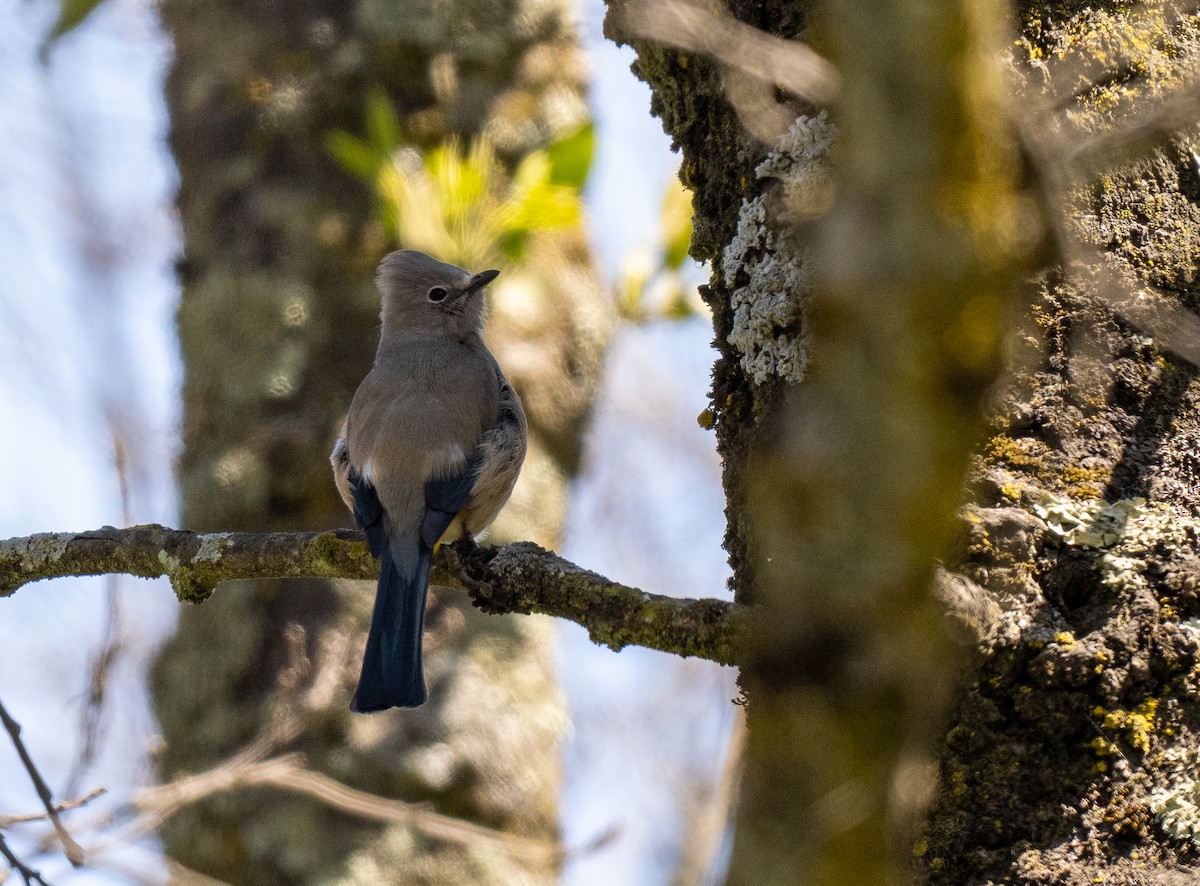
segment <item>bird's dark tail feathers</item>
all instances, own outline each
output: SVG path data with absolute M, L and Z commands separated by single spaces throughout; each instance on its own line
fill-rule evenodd
M 352 711 L 360 713 L 378 712 L 393 707 L 410 708 L 424 704 L 427 696 L 422 663 L 422 637 L 432 551 L 415 535 L 385 546 L 380 556 L 381 564 L 377 594 L 358 687 L 350 705 Z
M 479 470 L 480 458 L 475 456 L 453 475 L 429 481 L 425 486 L 425 509 L 419 523 L 406 530 L 391 523 L 373 485 L 351 469 L 348 475 L 356 522 L 366 533 L 369 549 L 381 562 L 377 593 L 359 683 L 350 707 L 353 712 L 370 713 L 394 707 L 411 708 L 423 704 L 427 697 L 422 665 L 422 642 L 426 601 L 433 548 L 467 502 Z

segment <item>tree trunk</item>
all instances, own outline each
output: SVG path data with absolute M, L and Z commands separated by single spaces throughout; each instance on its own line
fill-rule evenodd
M 1011 373 L 975 466 L 966 543 L 958 556 L 966 574 L 987 589 L 1002 611 L 986 635 L 981 661 L 962 690 L 940 749 L 940 783 L 928 832 L 917 845 L 918 862 L 928 883 L 954 884 L 1009 880 L 1030 883 L 1192 883 L 1176 865 L 1194 865 L 1200 840 L 1200 801 L 1193 778 L 1197 756 L 1197 593 L 1197 460 L 1200 418 L 1196 368 L 1147 335 L 1173 309 L 1195 310 L 1200 237 L 1200 170 L 1187 138 L 1176 137 L 1144 155 L 1075 182 L 1063 199 L 1078 246 L 1067 245 L 1077 264 L 1044 272 L 1021 312 Z M 1071 96 L 1077 142 L 1129 125 L 1134 113 L 1150 114 L 1157 97 L 1193 84 L 1200 58 L 1200 19 L 1176 16 L 1161 2 L 1135 7 L 1099 3 L 1052 20 L 1031 4 L 1019 10 L 1022 38 L 1017 67 L 1027 80 L 1017 99 L 1026 106 Z M 1079 76 L 1096 85 L 1080 89 Z
M 186 527 L 200 529 L 308 529 L 351 525 L 333 487 L 327 456 L 353 391 L 370 366 L 378 334 L 379 298 L 372 283 L 375 265 L 390 247 L 369 192 L 336 166 L 324 147 L 333 129 L 362 132 L 370 90 L 381 88 L 397 111 L 406 138 L 427 147 L 453 134 L 471 135 L 487 128 L 506 157 L 516 157 L 557 135 L 565 95 L 582 108 L 581 64 L 569 16 L 562 4 L 459 4 L 419 8 L 385 3 L 168 2 L 161 10 L 176 47 L 169 87 L 185 243 L 180 327 L 186 368 L 183 454 L 179 463 Z M 326 705 L 302 712 L 306 729 L 276 751 L 302 750 L 311 766 L 359 790 L 417 802 L 500 830 L 552 842 L 557 839 L 558 740 L 565 715 L 552 679 L 545 621 L 481 615 L 462 598 L 431 591 L 426 646 L 431 702 L 421 709 L 358 718 L 347 711 L 374 587 L 354 582 L 245 582 L 185 615 L 156 670 L 155 690 L 166 745 L 160 759 L 164 777 L 203 770 L 245 746 L 288 707 L 295 713 L 304 685 L 331 670 L 338 686 Z M 228 793 L 180 811 L 162 830 L 169 852 L 187 865 L 232 883 L 393 882 L 430 883 L 552 882 L 558 863 L 552 852 L 534 860 L 462 843 L 426 839 L 419 830 L 346 816 L 319 802 L 259 788 Z M 508 373 L 525 397 L 532 430 L 531 457 L 513 503 L 538 521 L 510 524 L 510 530 L 552 545 L 562 516 L 563 479 L 574 469 L 580 428 L 599 366 L 598 293 L 576 231 L 535 246 L 543 272 L 571 277 L 575 299 L 551 308 L 523 366 Z
M 825 155 L 836 134 L 826 118 L 794 102 L 795 127 L 766 146 L 739 122 L 738 75 L 705 58 L 637 42 L 637 73 L 653 87 L 653 109 L 684 154 L 682 178 L 695 192 L 694 256 L 714 262 L 709 288 L 718 351 L 712 395 L 728 500 L 728 545 L 738 601 L 758 604 L 756 625 L 740 656 L 750 732 L 730 883 L 879 883 L 920 877 L 935 883 L 1089 882 L 1111 870 L 1124 882 L 1167 882 L 1200 842 L 1200 800 L 1187 773 L 1196 763 L 1193 616 L 1197 606 L 1194 372 L 1118 315 L 1114 293 L 1138 310 L 1138 291 L 1191 308 L 1200 238 L 1198 163 L 1182 141 L 1086 184 L 1049 146 L 1054 127 L 1074 127 L 1078 140 L 1122 124 L 1134 104 L 1186 83 L 1199 46 L 1195 17 L 1171 19 L 1159 3 L 1135 13 L 1069 7 L 1054 17 L 1032 4 L 1020 10 L 1019 94 L 1006 102 L 996 70 L 1004 41 L 988 2 L 823 4 L 820 25 L 806 32 L 806 3 L 731 2 L 733 17 L 782 37 L 805 36 L 836 63 L 844 80 L 831 117 L 838 127 L 832 173 Z M 1034 286 L 1016 287 L 1045 256 L 1049 230 L 1072 258 L 1074 232 L 1108 257 L 1088 272 L 1043 271 Z M 946 608 L 979 649 L 968 666 L 946 641 Z M 989 399 L 1006 341 L 1013 342 L 1001 398 Z M 627 4 L 613 2 L 609 28 L 617 39 L 631 39 L 617 23 Z M 970 504 L 956 514 L 972 450 Z M 937 557 L 962 574 L 933 583 Z M 933 810 L 923 837 L 916 826 L 926 807 Z M 944 690 L 960 684 L 950 710 Z

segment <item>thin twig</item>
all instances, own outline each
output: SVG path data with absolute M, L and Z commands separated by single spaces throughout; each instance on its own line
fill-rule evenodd
M 322 773 L 302 767 L 300 755 L 289 755 L 248 768 L 243 774 L 244 783 L 269 785 L 310 796 L 334 808 L 352 815 L 377 821 L 408 825 L 429 837 L 451 842 L 470 844 L 487 844 L 523 858 L 542 860 L 562 856 L 561 848 L 549 842 L 510 834 L 467 821 L 440 814 L 419 805 L 369 794 L 347 786 Z
M 105 625 L 100 647 L 91 665 L 88 694 L 80 720 L 80 732 L 79 753 L 62 789 L 63 794 L 77 793 L 88 771 L 94 762 L 101 743 L 102 725 L 109 678 L 123 650 L 118 576 L 110 575 L 106 577 L 106 595 L 107 601 Z
M 83 864 L 85 856 L 83 849 L 69 834 L 63 824 L 55 807 L 51 791 L 40 774 L 20 737 L 21 727 L 11 716 L 2 703 L 0 703 L 0 720 L 9 734 L 21 760 L 34 785 L 49 818 L 63 846 L 66 856 L 72 865 L 77 868 Z
M 106 788 L 100 787 L 81 797 L 75 799 L 54 804 L 55 810 L 60 813 L 85 806 L 93 800 L 107 792 Z M 45 820 L 48 815 L 44 812 L 21 815 L 0 816 L 0 829 L 8 828 L 16 825 Z
M 1125 23 L 1123 40 L 1109 51 L 1099 55 L 1075 50 L 1068 51 L 1063 54 L 1039 60 L 1033 66 L 1041 69 L 1047 81 L 1061 86 L 1053 97 L 1053 112 L 1070 109 L 1080 96 L 1090 93 L 1102 80 L 1106 74 L 1129 68 L 1132 62 L 1138 61 L 1133 55 L 1133 47 L 1147 44 L 1164 34 L 1173 26 L 1200 9 L 1200 0 L 1178 0 L 1162 7 L 1163 20 L 1155 20 L 1143 14 L 1139 16 L 1136 7 Z
M 770 85 L 777 85 L 818 105 L 826 105 L 836 98 L 841 86 L 841 76 L 833 65 L 805 44 L 773 36 L 709 7 L 682 0 L 666 0 L 655 3 L 634 3 L 626 7 L 621 23 L 632 34 L 682 49 L 712 56 L 724 65 Z
M 376 821 L 406 825 L 431 838 L 465 844 L 486 844 L 517 857 L 542 861 L 563 857 L 562 847 L 550 841 L 518 836 L 435 812 L 426 806 L 378 796 L 352 788 L 324 774 L 308 769 L 303 753 L 292 752 L 265 759 L 257 759 L 262 745 L 247 749 L 211 769 L 138 792 L 131 801 L 140 814 L 124 827 L 122 838 L 131 838 L 154 830 L 183 808 L 218 793 L 254 787 L 273 787 L 309 796 L 345 813 Z
M 168 856 L 164 856 L 167 868 L 170 883 L 174 886 L 230 886 L 226 882 L 194 870 Z
M 108 575 L 106 583 L 107 608 L 105 624 L 99 651 L 93 660 L 89 690 L 80 722 L 80 750 L 72 770 L 64 782 L 63 793 L 73 794 L 78 792 L 80 784 L 94 761 L 99 747 L 109 678 L 123 650 L 120 584 L 117 575 Z M 124 440 L 124 424 L 117 413 L 110 412 L 108 420 L 112 434 L 113 459 L 118 486 L 122 522 L 133 523 L 131 503 L 128 450 Z
M 1092 275 L 1097 294 L 1123 319 L 1150 335 L 1160 347 L 1196 366 L 1200 366 L 1200 318 L 1177 301 L 1158 294 L 1142 280 L 1121 280 L 1112 267 L 1112 257 L 1083 242 L 1062 208 L 1070 205 L 1072 191 L 1101 171 L 1145 155 L 1194 124 L 1200 105 L 1200 85 L 1195 68 L 1182 84 L 1154 99 L 1122 104 L 1118 121 L 1096 133 L 1081 133 L 1070 119 L 1069 112 L 1079 96 L 1097 86 L 1088 67 L 1095 60 L 1075 53 L 1044 67 L 1049 94 L 1041 98 L 1026 95 L 1021 109 L 1012 112 L 1028 157 L 1036 170 L 1043 206 L 1061 208 L 1049 212 L 1046 217 L 1065 267 Z M 1189 0 L 1171 5 L 1166 11 L 1168 24 L 1194 13 L 1200 2 Z M 1064 78 L 1066 89 L 1055 88 Z
M 327 709 L 345 676 L 349 638 L 336 632 L 323 638 L 314 663 L 307 656 L 304 630 L 297 624 L 286 629 L 289 662 L 278 677 L 275 708 L 260 733 L 240 750 L 210 769 L 136 792 L 130 804 L 136 816 L 124 824 L 119 833 L 110 835 L 109 841 L 130 840 L 159 828 L 161 824 L 185 807 L 218 793 L 252 787 L 273 787 L 309 796 L 345 813 L 377 821 L 407 825 L 434 839 L 467 844 L 486 844 L 518 857 L 542 860 L 562 858 L 563 847 L 552 841 L 523 837 L 435 812 L 425 806 L 373 795 L 348 786 L 324 774 L 308 769 L 304 755 L 297 752 L 275 753 L 301 735 L 310 720 Z
M 39 884 L 39 886 L 52 886 L 42 876 L 39 872 L 27 866 L 13 852 L 5 840 L 4 836 L 0 833 L 0 853 L 5 859 L 10 868 L 18 872 L 22 877 L 26 885 Z
M 1084 138 L 1071 147 L 1068 162 L 1081 176 L 1094 175 L 1134 158 L 1145 155 L 1195 124 L 1200 114 L 1200 81 L 1193 79 L 1189 84 L 1157 101 L 1146 101 L 1130 108 L 1119 124 Z
M 734 721 L 718 780 L 709 793 L 692 811 L 687 827 L 687 834 L 672 881 L 672 886 L 693 886 L 714 881 L 717 859 L 725 836 L 731 825 L 740 783 L 746 739 L 745 711 L 742 706 L 733 705 Z

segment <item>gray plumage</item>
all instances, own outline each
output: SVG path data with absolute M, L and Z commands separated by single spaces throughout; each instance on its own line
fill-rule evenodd
M 430 556 L 435 542 L 482 534 L 508 500 L 526 452 L 526 422 L 520 401 L 481 338 L 484 312 L 483 288 L 499 273 L 491 270 L 474 275 L 418 252 L 406 250 L 389 254 L 378 267 L 377 284 L 382 295 L 382 331 L 374 366 L 355 393 L 342 433 L 331 455 L 336 487 L 381 560 L 380 582 L 362 673 L 351 709 L 363 711 L 419 705 L 425 698 L 420 645 Z

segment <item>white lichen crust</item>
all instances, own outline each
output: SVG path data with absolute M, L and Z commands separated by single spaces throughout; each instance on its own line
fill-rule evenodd
M 792 384 L 803 380 L 807 362 L 808 339 L 803 319 L 804 301 L 812 285 L 806 249 L 797 242 L 790 223 L 770 218 L 766 193 L 742 202 L 736 235 L 723 252 L 724 281 L 727 286 L 744 281 L 732 294 L 733 326 L 726 340 L 740 352 L 742 369 L 755 384 L 764 384 L 772 375 Z M 780 181 L 788 216 L 810 217 L 823 213 L 830 188 L 826 156 L 836 131 L 823 110 L 817 117 L 801 116 L 756 169 L 757 178 Z
M 1194 747 L 1177 747 L 1166 751 L 1163 760 L 1163 772 L 1169 779 L 1168 783 L 1150 794 L 1149 801 L 1150 808 L 1163 832 L 1176 839 L 1188 841 L 1200 849 L 1200 786 L 1195 777 L 1198 754 Z
M 1122 499 L 1111 503 L 1100 501 L 1082 501 L 1057 496 L 1046 492 L 1034 503 L 1033 510 L 1045 523 L 1049 531 L 1060 539 L 1063 544 L 1104 550 L 1098 561 L 1102 583 L 1113 590 L 1149 587 L 1144 574 L 1156 549 L 1180 553 L 1194 550 L 1200 540 L 1200 524 L 1195 515 L 1182 514 L 1164 502 L 1149 503 L 1143 498 Z

